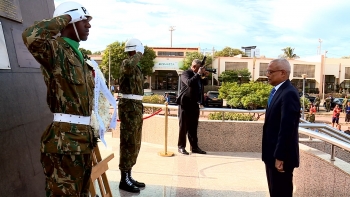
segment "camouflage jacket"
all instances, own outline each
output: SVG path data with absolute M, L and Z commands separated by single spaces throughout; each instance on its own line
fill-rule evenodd
M 136 53 L 135 55 L 131 56 L 123 61 L 122 64 L 120 68 L 120 75 L 121 73 L 120 81 L 119 92 L 123 94 L 127 94 L 142 95 L 144 94 L 143 90 L 143 86 L 144 78 L 140 68 L 139 69 L 138 63 L 143 55 L 140 53 Z M 128 99 L 121 99 L 119 103 L 119 105 L 125 102 Z M 142 101 L 132 100 L 132 102 L 142 103 Z
M 41 68 L 47 88 L 47 103 L 52 113 L 62 113 L 75 115 L 90 116 L 92 111 L 94 80 L 92 73 L 92 68 L 87 65 L 85 61 L 82 64 L 78 56 L 69 45 L 69 44 L 60 37 L 54 38 L 58 33 L 68 25 L 70 19 L 68 15 L 57 17 L 39 22 L 28 28 L 23 32 L 22 36 L 24 43 L 30 52 L 41 65 Z M 91 126 L 87 125 L 75 124 L 59 122 L 53 122 L 47 128 L 42 136 L 41 143 L 41 152 L 64 154 L 80 154 L 91 153 L 93 138 Z

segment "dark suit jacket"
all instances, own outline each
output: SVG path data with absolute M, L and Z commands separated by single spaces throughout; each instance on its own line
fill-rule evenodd
M 265 118 L 265 122 L 263 128 L 262 151 L 262 159 L 266 165 L 272 168 L 275 166 L 275 158 L 284 162 L 284 169 L 291 169 L 299 166 L 299 141 L 298 131 L 300 115 L 300 108 L 301 108 L 298 91 L 295 88 L 290 82 L 290 80 L 286 80 L 279 88 L 276 92 L 269 106 L 266 111 Z
M 203 87 L 208 84 L 208 78 L 202 79 L 200 75 L 194 73 L 193 70 L 189 69 L 188 70 L 184 71 L 181 76 L 181 81 L 180 86 L 181 88 L 180 93 L 177 99 L 177 104 L 181 105 L 186 104 L 190 102 L 195 103 L 193 102 L 197 102 L 200 100 L 199 96 L 203 97 L 204 92 L 203 91 Z M 199 83 L 201 83 L 201 89 L 200 88 Z M 201 95 L 200 92 L 200 90 L 201 91 Z

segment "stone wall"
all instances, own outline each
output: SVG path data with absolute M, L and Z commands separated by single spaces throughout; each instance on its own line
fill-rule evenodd
M 46 103 L 46 88 L 40 68 L 33 68 L 24 55 L 25 48 L 20 50 L 22 55 L 17 56 L 16 45 L 23 41 L 20 35 L 15 32 L 21 32 L 36 21 L 51 18 L 55 7 L 53 0 L 15 0 L 13 1 L 0 1 L 0 4 L 6 3 L 19 2 L 19 8 L 23 21 L 19 22 L 0 16 L 0 20 L 3 30 L 11 68 L 4 70 L 0 69 L 0 159 L 0 196 L 33 197 L 38 197 L 45 196 L 45 191 L 44 187 L 45 179 L 42 167 L 40 161 L 40 141 L 41 135 L 53 117 Z M 22 64 L 19 63 L 21 58 Z M 0 43 L 0 47 L 4 47 Z
M 300 143 L 300 167 L 295 169 L 294 174 L 294 183 L 295 195 L 300 197 L 323 196 L 349 196 L 350 192 L 350 164 L 336 157 L 336 162 L 330 162 L 330 155 Z M 231 121 L 224 122 L 220 121 L 199 121 L 198 131 L 199 145 L 202 149 L 207 151 L 228 152 L 261 152 L 261 143 L 263 122 L 253 122 Z M 164 116 L 159 115 L 148 119 L 144 120 L 142 141 L 145 142 L 159 144 L 164 144 L 165 134 L 165 121 Z M 177 117 L 169 117 L 168 124 L 168 146 L 177 147 L 178 131 L 178 121 Z M 119 138 L 119 127 L 113 131 L 113 137 Z M 345 151 L 345 157 L 349 157 L 349 153 Z
M 349 196 L 350 192 L 350 164 L 341 160 L 336 158 L 336 161 L 330 161 L 330 155 L 302 144 L 300 144 L 300 167 L 294 170 L 293 178 L 294 187 L 295 193 L 294 191 L 295 196 L 306 197 L 317 197 L 324 196 L 345 197 Z

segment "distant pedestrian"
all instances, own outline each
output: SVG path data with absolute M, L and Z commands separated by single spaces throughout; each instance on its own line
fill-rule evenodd
M 316 122 L 315 121 L 316 107 L 311 103 L 310 102 L 309 113 L 307 116 L 306 120 L 312 123 Z
M 169 104 L 170 102 L 170 97 L 168 93 L 166 93 L 164 97 L 166 102 Z M 168 114 L 170 114 L 170 110 L 168 107 Z
M 341 131 L 341 125 L 339 123 L 336 128 L 340 131 Z
M 334 127 L 334 123 L 336 123 L 336 127 L 339 123 L 339 121 L 340 111 L 341 111 L 338 104 L 337 104 L 333 110 L 332 123 L 332 127 Z
M 345 109 L 346 114 L 345 119 L 346 124 L 348 124 L 350 121 L 350 102 L 347 102 L 347 107 Z

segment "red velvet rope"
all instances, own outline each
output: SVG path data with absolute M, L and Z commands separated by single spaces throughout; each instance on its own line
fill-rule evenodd
M 163 109 L 160 109 L 158 110 L 154 113 L 148 116 L 143 118 L 143 120 L 147 119 L 155 115 L 159 114 L 162 110 Z M 120 120 L 117 121 L 120 122 Z

